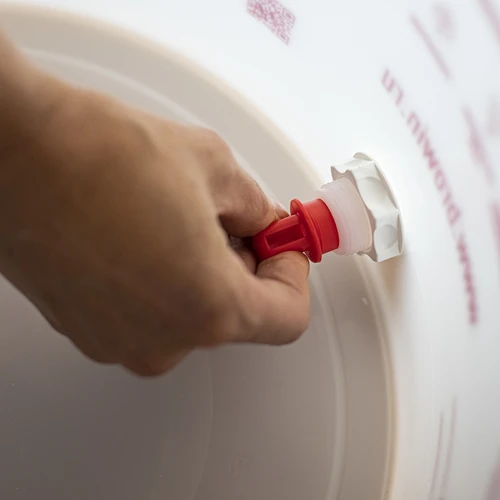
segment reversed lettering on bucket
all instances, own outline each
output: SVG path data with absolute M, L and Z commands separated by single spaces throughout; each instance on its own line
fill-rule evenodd
M 403 88 L 389 69 L 385 69 L 382 76 L 382 85 L 393 100 L 412 135 L 413 135 L 431 174 L 433 175 L 435 186 L 442 199 L 443 208 L 452 234 L 455 239 L 457 252 L 463 275 L 464 290 L 466 295 L 468 320 L 471 325 L 478 323 L 478 304 L 476 279 L 473 270 L 473 264 L 468 242 L 467 234 L 462 226 L 462 210 L 452 188 L 451 183 L 432 140 L 430 132 L 421 118 L 421 114 L 412 109 L 409 109 Z
M 452 76 L 446 61 L 443 56 L 428 30 L 421 20 L 414 15 L 410 15 L 410 21 L 416 33 L 420 38 L 427 49 L 430 55 L 436 64 L 437 67 L 447 80 L 451 80 Z
M 498 41 L 500 43 L 500 13 L 494 4 L 494 0 L 478 0 L 478 3 L 484 12 L 485 15 L 490 24 L 494 34 L 495 34 Z
M 289 10 L 278 0 L 248 0 L 247 5 L 247 10 L 250 15 L 262 23 L 283 42 L 288 45 L 290 41 L 292 30 L 295 24 L 296 18 L 294 14 Z
M 448 500 L 447 491 L 449 483 L 454 454 L 455 440 L 457 421 L 457 399 L 454 397 L 451 404 L 451 412 L 447 410 L 441 412 L 440 419 L 434 471 L 428 497 L 429 500 Z

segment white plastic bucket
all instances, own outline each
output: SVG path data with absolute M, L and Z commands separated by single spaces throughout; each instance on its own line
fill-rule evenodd
M 310 199 L 321 182 L 329 180 L 329 168 L 361 150 L 377 160 L 400 204 L 405 232 L 405 252 L 401 258 L 376 265 L 367 258 L 329 256 L 312 271 L 313 317 L 310 329 L 298 343 L 284 348 L 236 347 L 194 354 L 167 377 L 152 381 L 139 380 L 119 369 L 91 364 L 48 328 L 35 310 L 6 283 L 0 289 L 0 498 L 10 499 L 287 500 L 498 500 L 500 496 L 500 193 L 500 2 L 492 0 L 448 3 L 356 0 L 340 4 L 318 0 L 193 0 L 158 2 L 60 0 L 39 2 L 96 18 L 100 22 L 55 11 L 0 4 L 0 26 L 42 66 L 76 83 L 101 89 L 158 114 L 213 127 L 229 141 L 240 161 L 274 197 L 286 204 L 290 198 Z

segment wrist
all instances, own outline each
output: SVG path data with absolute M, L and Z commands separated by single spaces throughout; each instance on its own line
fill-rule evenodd
M 0 34 L 0 59 L 2 63 L 0 67 L 0 159 L 4 165 L 10 156 L 29 148 L 32 141 L 39 141 L 46 125 L 57 109 L 56 89 L 58 82 L 37 69 L 9 42 Z
M 3 38 L 0 32 L 0 227 L 0 273 L 5 273 L 9 265 L 7 258 L 20 234 L 29 234 L 37 224 L 38 216 L 47 210 L 51 187 L 55 180 L 51 158 L 59 143 L 64 142 L 63 134 L 57 131 L 57 123 L 65 108 L 72 88 L 45 74 L 30 63 L 19 51 Z

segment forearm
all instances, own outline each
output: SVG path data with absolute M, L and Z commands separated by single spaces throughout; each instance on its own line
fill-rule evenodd
M 52 175 L 50 165 L 47 158 L 60 142 L 64 142 L 63 135 L 54 123 L 68 92 L 65 85 L 47 75 L 31 64 L 27 58 L 0 33 L 0 273 L 6 274 L 9 268 L 9 249 L 17 235 L 23 233 L 28 222 L 36 218 L 38 212 L 45 210 L 45 206 L 40 200 L 41 195 L 49 196 Z
M 29 143 L 39 137 L 57 102 L 55 97 L 57 82 L 38 70 L 0 33 L 0 160 L 4 166 L 7 158 L 19 150 L 28 147 Z

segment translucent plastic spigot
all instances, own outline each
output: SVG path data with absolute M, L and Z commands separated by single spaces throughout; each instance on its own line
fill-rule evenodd
M 400 255 L 402 251 L 403 236 L 399 209 L 385 179 L 374 161 L 365 155 L 358 152 L 351 161 L 339 167 L 332 167 L 333 181 L 324 185 L 319 189 L 317 199 L 304 203 L 294 198 L 290 205 L 290 216 L 273 223 L 253 238 L 253 248 L 259 260 L 264 260 L 287 251 L 304 252 L 313 263 L 321 262 L 323 253 L 334 252 L 342 255 L 367 254 L 375 261 L 380 262 Z

